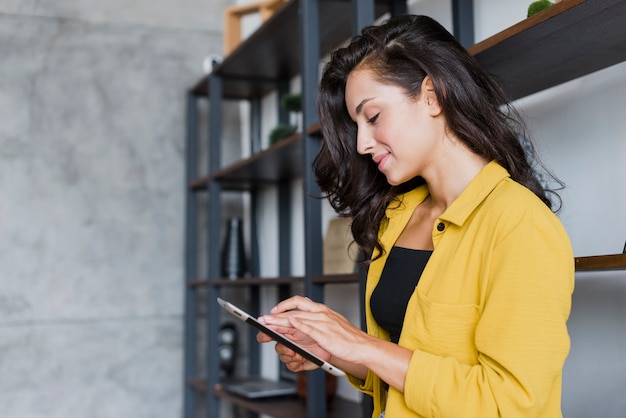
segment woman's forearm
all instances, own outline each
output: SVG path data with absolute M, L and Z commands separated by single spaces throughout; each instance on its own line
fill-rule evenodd
M 366 379 L 369 370 L 370 370 L 391 386 L 402 392 L 404 391 L 404 384 L 407 372 L 412 355 L 412 351 L 390 342 L 378 339 L 374 337 L 370 337 L 368 343 L 356 349 L 360 351 L 354 358 L 357 362 L 350 361 L 350 359 L 331 358 L 331 363 L 340 368 L 349 374 L 362 380 Z
M 346 361 L 340 360 L 342 359 L 331 358 L 330 363 L 341 369 L 346 373 L 359 379 L 364 380 L 366 379 L 368 372 L 367 367 L 357 364 Z
M 365 360 L 366 368 L 370 370 L 384 381 L 390 386 L 404 393 L 404 386 L 407 373 L 412 355 L 412 351 L 393 343 L 375 338 L 372 338 L 373 342 L 366 348 Z

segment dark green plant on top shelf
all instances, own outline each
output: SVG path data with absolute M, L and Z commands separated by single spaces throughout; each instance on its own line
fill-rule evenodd
M 548 0 L 539 0 L 533 2 L 529 5 L 527 17 L 529 17 L 553 5 L 553 3 Z

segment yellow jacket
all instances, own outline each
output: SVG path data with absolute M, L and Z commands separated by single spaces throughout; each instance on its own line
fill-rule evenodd
M 374 418 L 385 409 L 387 418 L 432 417 L 449 418 L 534 417 L 561 418 L 561 395 L 562 369 L 569 350 L 569 338 L 566 325 L 570 310 L 574 281 L 574 260 L 568 237 L 557 217 L 530 191 L 512 180 L 507 171 L 495 162 L 490 162 L 435 223 L 432 234 L 434 250 L 408 305 L 399 345 L 413 351 L 403 393 L 391 388 L 387 396 L 380 378 L 370 372 L 365 381 L 349 377 L 352 384 L 374 398 Z M 372 318 L 369 301 L 383 269 L 388 252 L 407 223 L 414 209 L 429 194 L 425 186 L 401 196 L 401 204 L 390 204 L 378 235 L 387 252 L 370 265 L 366 289 L 366 322 L 370 335 L 389 340 L 388 334 Z

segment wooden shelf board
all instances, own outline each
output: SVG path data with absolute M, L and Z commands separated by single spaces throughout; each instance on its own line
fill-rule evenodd
M 321 125 L 319 121 L 306 129 L 306 133 L 309 135 L 322 137 L 321 129 Z
M 575 257 L 575 267 L 576 271 L 586 271 L 609 270 L 626 270 L 626 254 L 616 254 L 612 255 L 604 255 L 580 257 Z
M 297 133 L 289 137 L 282 139 L 272 146 L 249 157 L 238 161 L 211 174 L 198 179 L 189 184 L 190 189 L 196 191 L 207 190 L 207 185 L 210 180 L 215 180 L 219 182 L 224 190 L 239 191 L 252 190 L 256 187 L 294 179 L 303 176 L 304 170 L 302 163 L 302 133 Z M 306 129 L 307 135 L 320 137 L 320 127 L 319 122 Z
M 517 99 L 594 72 L 626 60 L 626 3 L 622 0 L 564 0 L 467 49 L 485 69 L 499 80 L 510 99 Z
M 190 190 L 206 190 L 208 181 L 213 180 L 219 181 L 224 190 L 249 190 L 264 184 L 274 184 L 282 180 L 290 180 L 302 176 L 303 172 L 302 161 L 302 137 L 299 133 L 279 141 L 271 147 L 219 170 L 209 175 L 196 180 L 189 185 Z
M 359 279 L 356 273 L 350 274 L 336 274 L 328 275 L 312 276 L 311 281 L 314 283 L 330 284 L 349 283 L 358 283 Z

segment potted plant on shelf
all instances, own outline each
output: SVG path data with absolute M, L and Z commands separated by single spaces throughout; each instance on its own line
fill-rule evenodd
M 269 142 L 270 146 L 282 139 L 291 136 L 297 131 L 301 121 L 300 113 L 302 110 L 301 97 L 301 93 L 290 93 L 282 96 L 280 100 L 280 104 L 283 109 L 287 110 L 291 113 L 297 114 L 298 122 L 297 120 L 297 125 L 281 123 L 276 126 L 269 134 Z

